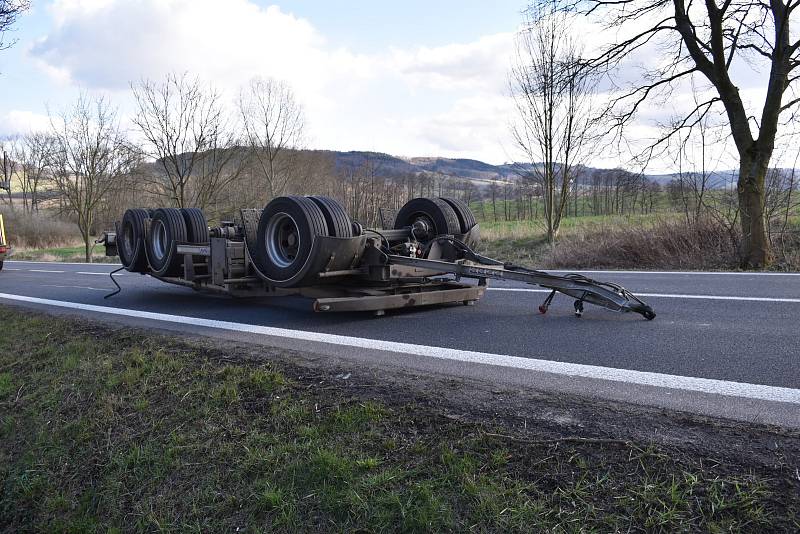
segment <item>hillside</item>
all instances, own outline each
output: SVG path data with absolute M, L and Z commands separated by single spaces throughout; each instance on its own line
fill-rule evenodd
M 496 165 L 477 160 L 470 159 L 435 157 L 398 157 L 383 153 L 363 151 L 322 151 L 333 156 L 337 169 L 356 168 L 368 163 L 374 164 L 376 174 L 380 176 L 393 177 L 410 174 L 433 173 L 448 176 L 456 179 L 469 180 L 479 185 L 485 185 L 493 181 L 513 182 L 523 173 L 531 170 L 532 165 L 528 163 L 507 163 Z M 730 169 L 711 173 L 709 182 L 713 188 L 723 187 L 727 184 L 735 183 L 736 172 Z M 677 174 L 646 174 L 647 179 L 663 186 L 678 178 Z M 587 171 L 591 174 L 606 170 L 587 166 Z

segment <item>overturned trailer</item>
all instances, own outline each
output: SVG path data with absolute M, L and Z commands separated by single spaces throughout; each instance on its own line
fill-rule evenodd
M 473 250 L 479 239 L 479 227 L 469 207 L 459 200 L 447 198 L 414 198 L 390 217 L 384 211 L 382 229 L 369 229 L 352 220 L 338 202 L 324 196 L 287 196 L 274 199 L 263 209 L 241 209 L 236 219 L 210 228 L 202 211 L 195 208 L 128 209 L 114 231 L 102 237 L 108 255 L 118 255 L 124 268 L 173 284 L 240 297 L 301 296 L 311 298 L 314 312 L 367 311 L 380 315 L 391 309 L 451 303 L 475 304 L 484 294 L 488 279 L 511 280 L 540 286 L 552 291 L 538 310 L 545 314 L 557 291 L 574 299 L 575 315 L 582 316 L 585 302 L 620 312 L 637 312 L 650 321 L 656 316 L 651 307 L 617 284 L 596 281 L 579 274 L 556 275 L 484 257 Z

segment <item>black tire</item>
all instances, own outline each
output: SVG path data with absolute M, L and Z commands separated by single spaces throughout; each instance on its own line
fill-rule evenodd
M 182 255 L 172 254 L 174 242 L 187 242 L 187 230 L 181 210 L 174 208 L 159 208 L 153 213 L 150 230 L 147 241 L 147 252 L 151 267 L 160 276 L 175 276 L 181 274 L 182 260 Z
M 461 233 L 461 227 L 456 213 L 448 203 L 438 198 L 421 198 L 411 199 L 398 211 L 395 220 L 395 229 L 400 229 L 413 225 L 416 220 L 423 220 L 431 227 L 426 236 L 416 235 L 418 239 L 424 240 L 431 239 L 437 235 L 452 235 Z
M 473 213 L 466 203 L 458 199 L 441 197 L 442 200 L 449 204 L 456 214 L 460 225 L 461 233 L 465 234 L 477 224 Z
M 254 260 L 263 274 L 273 281 L 279 283 L 288 281 L 303 270 L 310 258 L 312 246 L 316 238 L 329 235 L 327 224 L 322 210 L 309 198 L 297 196 L 288 196 L 274 198 L 264 209 L 260 218 L 257 233 L 257 239 L 254 254 Z
M 0 271 L 2 271 L 3 267 L 4 261 L 0 261 Z
M 201 209 L 197 208 L 184 208 L 180 210 L 186 226 L 187 236 L 187 242 L 193 244 L 207 244 L 209 241 L 209 234 L 207 221 Z
M 309 198 L 319 207 L 322 212 L 326 222 L 329 236 L 341 238 L 349 238 L 353 237 L 353 229 L 352 222 L 343 207 L 335 200 L 331 198 L 323 196 L 310 196 Z
M 147 256 L 145 250 L 145 222 L 150 216 L 148 210 L 139 208 L 127 209 L 121 221 L 117 238 L 117 246 L 118 252 L 121 262 L 125 269 L 131 272 L 145 272 L 147 269 Z

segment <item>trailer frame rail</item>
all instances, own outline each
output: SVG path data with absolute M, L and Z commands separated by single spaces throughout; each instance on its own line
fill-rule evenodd
M 589 303 L 617 312 L 633 312 L 641 314 L 647 321 L 657 317 L 652 308 L 623 287 L 615 283 L 597 281 L 578 273 L 570 273 L 559 275 L 502 262 L 477 254 L 463 242 L 452 236 L 440 236 L 435 239 L 431 246 L 443 245 L 452 247 L 461 258 L 450 261 L 438 259 L 408 257 L 399 255 L 390 255 L 388 261 L 393 264 L 425 269 L 455 275 L 456 279 L 465 278 L 474 278 L 485 284 L 486 279 L 517 281 L 550 289 L 551 293 L 539 307 L 540 314 L 546 313 L 557 291 L 575 299 L 574 306 L 576 317 L 582 316 L 584 309 L 584 303 Z M 447 256 L 447 249 L 437 252 Z

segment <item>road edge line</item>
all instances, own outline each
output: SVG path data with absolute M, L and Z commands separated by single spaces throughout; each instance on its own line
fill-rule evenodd
M 0 299 L 128 317 L 284 338 L 421 356 L 450 360 L 543 372 L 559 375 L 596 379 L 648 386 L 793 404 L 800 404 L 800 390 L 782 387 L 631 370 L 479 352 L 437 347 L 280 328 L 191 317 L 55 300 L 4 293 L 0 293 Z

